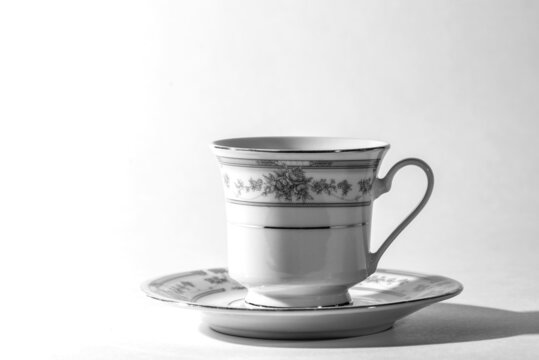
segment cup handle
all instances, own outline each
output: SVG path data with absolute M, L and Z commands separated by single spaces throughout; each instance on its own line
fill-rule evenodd
M 413 220 L 426 204 L 430 197 L 433 189 L 434 182 L 434 178 L 432 170 L 428 164 L 422 160 L 415 158 L 408 158 L 398 162 L 389 170 L 384 178 L 375 178 L 373 185 L 373 198 L 375 199 L 387 192 L 391 189 L 393 178 L 398 171 L 402 168 L 409 165 L 415 165 L 422 169 L 426 174 L 428 183 L 425 193 L 421 201 L 416 207 L 393 231 L 383 243 L 376 252 L 370 254 L 370 258 L 369 265 L 367 270 L 369 275 L 375 272 L 380 258 L 395 239 L 409 223 Z

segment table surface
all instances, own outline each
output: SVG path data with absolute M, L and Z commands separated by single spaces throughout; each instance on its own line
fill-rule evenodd
M 359 357 L 373 359 L 415 359 L 419 357 L 443 359 L 457 359 L 467 356 L 476 359 L 516 358 L 521 359 L 536 359 L 539 352 L 539 311 L 529 311 L 537 308 L 537 297 L 523 296 L 516 291 L 525 284 L 516 280 L 497 297 L 488 296 L 497 285 L 484 284 L 480 292 L 471 289 L 452 299 L 425 308 L 397 322 L 395 327 L 385 332 L 368 336 L 319 341 L 283 341 L 252 339 L 229 336 L 215 332 L 202 323 L 198 311 L 179 308 L 144 297 L 134 278 L 130 286 L 123 288 L 124 293 L 94 293 L 81 302 L 70 300 L 50 302 L 51 309 L 49 321 L 41 323 L 40 345 L 30 349 L 42 355 L 44 350 L 52 359 L 204 359 L 213 358 L 228 359 L 277 358 L 300 359 L 355 359 Z M 479 284 L 468 284 L 479 289 Z

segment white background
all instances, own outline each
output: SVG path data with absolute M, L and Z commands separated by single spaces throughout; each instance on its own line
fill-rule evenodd
M 325 135 L 383 139 L 393 144 L 380 173 L 405 156 L 421 157 L 431 165 L 436 175 L 435 191 L 428 206 L 387 252 L 379 266 L 445 275 L 462 281 L 466 290 L 452 302 L 503 310 L 538 322 L 539 176 L 539 2 L 525 1 L 192 1 L 65 1 L 3 2 L 0 6 L 0 245 L 2 325 L 9 334 L 2 348 L 10 359 L 32 351 L 41 358 L 124 358 L 137 359 L 277 356 L 357 356 L 361 353 L 384 358 L 438 354 L 495 358 L 512 349 L 521 359 L 538 353 L 538 326 L 524 326 L 508 317 L 518 336 L 423 346 L 305 351 L 238 344 L 212 338 L 198 328 L 196 315 L 151 303 L 138 289 L 139 283 L 153 276 L 179 271 L 226 265 L 225 216 L 219 170 L 207 143 L 218 138 L 263 135 Z M 425 183 L 420 172 L 410 168 L 396 177 L 392 192 L 376 202 L 373 241 L 376 246 L 418 201 Z

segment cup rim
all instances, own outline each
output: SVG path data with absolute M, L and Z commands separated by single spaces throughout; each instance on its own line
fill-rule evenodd
M 214 149 L 250 152 L 285 153 L 329 153 L 352 152 L 358 152 L 379 149 L 388 149 L 391 145 L 384 141 L 349 137 L 300 136 L 268 136 L 266 137 L 243 137 L 219 139 L 212 142 L 211 145 Z M 265 146 L 256 146 L 255 143 L 265 143 Z M 277 146 L 277 144 L 286 144 L 282 145 Z

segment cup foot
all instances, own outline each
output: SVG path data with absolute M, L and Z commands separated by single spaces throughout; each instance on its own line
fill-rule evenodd
M 323 287 L 325 288 L 316 287 L 309 289 L 301 288 L 280 293 L 266 291 L 262 292 L 257 290 L 249 289 L 245 301 L 246 304 L 254 307 L 260 306 L 261 307 L 287 308 L 292 307 L 326 307 L 341 306 L 350 304 L 351 298 L 346 287 Z

